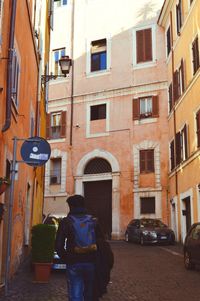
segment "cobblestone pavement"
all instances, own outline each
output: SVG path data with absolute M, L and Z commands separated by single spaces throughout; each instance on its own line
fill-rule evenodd
M 111 282 L 108 287 L 108 294 L 101 300 L 108 301 L 177 301 L 181 299 L 181 301 L 200 301 L 200 270 L 190 271 L 185 270 L 183 264 L 182 248 L 180 245 L 170 246 L 142 246 L 135 244 L 129 244 L 122 242 L 111 242 L 115 257 L 115 264 L 113 269 Z M 12 281 L 9 292 L 9 296 L 6 297 L 1 293 L 0 301 L 63 301 L 67 300 L 66 284 L 65 273 L 59 272 L 53 272 L 49 284 L 37 284 L 32 282 L 32 274 L 29 265 L 25 264 L 19 270 Z

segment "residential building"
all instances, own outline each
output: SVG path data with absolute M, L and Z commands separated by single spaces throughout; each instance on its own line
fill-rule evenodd
M 11 173 L 15 173 L 14 185 L 5 191 L 0 197 L 1 208 L 4 207 L 4 213 L 0 222 L 0 284 L 4 285 L 12 274 L 16 271 L 20 263 L 28 253 L 30 245 L 30 234 L 32 225 L 42 221 L 43 191 L 44 168 L 37 167 L 32 167 L 24 163 L 20 155 L 21 146 L 25 139 L 31 137 L 40 135 L 45 137 L 46 126 L 44 97 L 42 97 L 43 90 L 40 90 L 40 82 L 39 78 L 42 71 L 42 66 L 47 58 L 46 56 L 40 63 L 41 45 L 48 45 L 48 39 L 49 25 L 46 21 L 50 19 L 49 1 L 14 0 L 12 1 L 0 1 L 0 101 L 1 105 L 0 116 L 0 176 L 9 178 Z M 39 21 L 43 12 L 40 11 L 44 8 L 46 16 L 43 24 Z M 39 37 L 43 38 L 43 42 L 38 41 L 38 32 L 34 32 L 39 23 L 40 27 Z M 16 155 L 17 162 L 15 166 L 12 163 Z M 49 46 L 44 46 L 43 51 Z M 14 148 L 14 136 L 16 143 Z
M 59 77 L 49 83 L 49 114 L 47 118 L 47 136 L 52 149 L 51 158 L 46 167 L 44 213 L 67 214 L 66 197 L 75 193 L 84 195 L 86 199 L 86 205 L 90 212 L 97 216 L 107 237 L 117 239 L 123 237 L 128 222 L 133 218 L 148 217 L 159 218 L 168 224 L 168 150 L 167 89 L 167 71 L 165 63 L 165 37 L 163 28 L 157 25 L 158 14 L 164 1 L 144 1 L 137 2 L 130 0 L 121 1 L 89 0 L 70 1 L 55 3 L 55 26 L 51 38 L 50 71 Z M 59 59 L 64 55 L 68 55 L 72 60 L 71 70 L 68 76 L 64 78 L 60 77 L 61 73 Z
M 200 183 L 199 179 L 200 167 L 199 161 L 200 149 L 200 97 L 200 37 L 199 33 L 200 21 L 200 1 L 196 0 L 190 1 L 186 0 L 170 1 L 165 1 L 159 17 L 158 24 L 164 28 L 165 32 L 166 50 L 165 50 L 168 73 L 168 97 L 169 147 L 169 206 L 171 213 L 171 225 L 176 233 L 177 239 L 183 242 L 186 234 L 191 224 L 200 220 Z

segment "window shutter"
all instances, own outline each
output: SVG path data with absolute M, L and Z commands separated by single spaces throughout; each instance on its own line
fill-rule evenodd
M 144 36 L 145 44 L 144 42 L 145 55 L 144 60 L 147 61 L 152 61 L 152 32 L 151 28 L 144 30 Z
M 171 50 L 171 28 L 169 27 L 167 31 L 167 53 L 169 56 L 169 54 Z
M 60 136 L 61 138 L 66 137 L 66 111 L 62 111 L 61 114 L 61 129 Z
M 145 155 L 146 151 L 144 150 L 140 150 L 140 173 L 145 172 Z
M 171 112 L 173 105 L 173 100 L 172 96 L 173 98 L 172 91 L 172 83 L 171 83 L 168 90 L 169 98 L 169 111 Z
M 46 138 L 49 139 L 51 138 L 50 135 L 51 137 L 50 132 L 50 126 L 51 114 L 46 114 Z
M 183 129 L 184 137 L 184 143 L 185 155 L 185 159 L 189 158 L 188 157 L 188 149 L 187 134 L 187 125 L 185 124 Z
M 200 110 L 199 110 L 196 115 L 196 119 L 197 133 L 197 147 L 200 147 Z
M 198 69 L 200 64 L 199 59 L 199 52 L 198 41 L 198 37 L 196 37 L 196 38 L 192 44 L 193 61 L 193 75 L 195 74 Z
M 182 79 L 181 77 L 182 81 L 182 90 L 184 93 L 185 89 L 185 82 L 184 67 L 184 63 L 182 58 L 181 60 L 181 75 Z
M 159 104 L 158 100 L 159 100 L 158 96 L 153 96 L 152 99 L 152 116 L 154 117 L 158 117 L 159 115 Z
M 152 149 L 148 150 L 147 151 L 147 171 L 150 172 L 154 172 L 154 150 Z
M 177 70 L 174 72 L 173 79 L 173 98 L 174 102 L 176 102 L 178 98 L 178 85 L 179 81 L 178 80 L 179 74 Z
M 171 170 L 173 170 L 175 166 L 174 153 L 174 139 L 170 144 L 170 152 L 171 158 L 170 156 L 171 166 Z
M 137 63 L 139 63 L 143 61 L 144 54 L 143 39 L 143 30 L 139 30 L 141 31 L 137 31 L 136 34 L 136 40 L 137 56 Z
M 177 133 L 176 134 L 176 165 L 179 165 L 181 161 L 181 133 L 179 132 Z
M 139 106 L 140 104 L 139 99 L 133 99 L 133 120 L 138 120 L 140 115 L 140 110 Z

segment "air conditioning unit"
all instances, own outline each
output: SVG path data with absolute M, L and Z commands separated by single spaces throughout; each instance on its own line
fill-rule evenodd
M 50 179 L 50 184 L 57 184 L 58 182 L 58 180 L 57 176 L 51 176 Z

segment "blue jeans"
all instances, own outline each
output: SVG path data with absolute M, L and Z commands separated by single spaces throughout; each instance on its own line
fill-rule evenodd
M 75 263 L 77 264 L 67 265 L 67 276 L 69 300 L 72 301 L 93 301 L 93 295 L 94 275 L 94 263 Z

